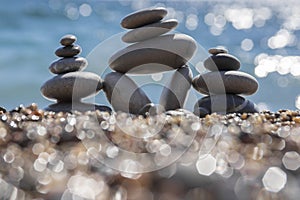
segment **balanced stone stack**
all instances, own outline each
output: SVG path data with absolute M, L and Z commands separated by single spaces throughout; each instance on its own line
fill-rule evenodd
M 86 59 L 82 57 L 75 57 L 81 53 L 81 47 L 75 44 L 77 38 L 73 35 L 66 35 L 61 38 L 60 42 L 63 47 L 58 48 L 55 52 L 56 56 L 61 57 L 61 59 L 55 61 L 50 65 L 49 70 L 54 74 L 56 74 L 56 76 L 46 82 L 41 88 L 41 92 L 43 96 L 47 98 L 56 100 L 58 103 L 53 104 L 46 108 L 46 110 L 57 112 L 61 111 L 68 112 L 75 110 L 83 112 L 85 111 L 97 109 L 103 111 L 112 111 L 109 107 L 104 106 L 100 106 L 81 102 L 81 99 L 94 95 L 100 91 L 103 87 L 103 80 L 97 75 L 93 73 L 89 72 L 82 72 L 86 67 L 88 63 Z
M 161 73 L 172 70 L 176 70 L 169 84 L 164 87 L 160 100 L 159 107 L 165 110 L 177 109 L 182 107 L 186 98 L 187 93 L 191 86 L 192 78 L 192 72 L 186 64 L 188 60 L 192 57 L 196 49 L 196 42 L 190 36 L 183 34 L 165 34 L 172 30 L 177 26 L 178 22 L 174 19 L 162 21 L 167 14 L 166 8 L 154 8 L 140 11 L 131 14 L 125 17 L 121 22 L 122 27 L 128 29 L 133 29 L 126 33 L 122 38 L 123 42 L 130 43 L 134 43 L 118 51 L 110 58 L 109 63 L 110 68 L 116 71 L 106 75 L 104 89 L 108 99 L 116 111 L 128 112 L 134 114 L 144 114 L 152 109 L 156 112 L 158 107 L 153 104 L 141 88 L 139 88 L 133 80 L 125 74 L 130 74 L 143 75 L 148 74 Z
M 258 88 L 258 82 L 254 77 L 246 73 L 239 71 L 240 65 L 240 61 L 235 57 L 229 54 L 226 49 L 220 48 L 215 48 L 208 50 L 211 56 L 204 61 L 204 67 L 210 71 L 210 72 L 196 76 L 193 80 L 193 87 L 199 92 L 206 95 L 210 95 L 199 100 L 194 107 L 194 113 L 202 117 L 213 112 L 222 113 L 251 113 L 258 112 L 255 105 L 250 101 L 239 95 L 250 95 L 255 93 Z

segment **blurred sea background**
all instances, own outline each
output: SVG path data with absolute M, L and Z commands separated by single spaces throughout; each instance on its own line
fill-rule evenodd
M 0 105 L 10 110 L 21 104 L 28 105 L 34 102 L 38 104 L 40 108 L 44 108 L 52 102 L 43 98 L 40 92 L 40 88 L 43 83 L 54 76 L 49 72 L 48 68 L 52 62 L 58 59 L 53 52 L 60 46 L 59 41 L 62 36 L 69 33 L 75 34 L 79 38 L 77 42 L 82 48 L 81 56 L 89 58 L 89 54 L 98 45 L 115 35 L 125 31 L 120 25 L 121 18 L 136 10 L 154 6 L 165 6 L 169 12 L 167 18 L 176 18 L 179 22 L 176 31 L 191 35 L 206 51 L 210 48 L 221 45 L 227 48 L 231 54 L 239 58 L 241 62 L 241 70 L 254 76 L 258 79 L 260 86 L 257 93 L 247 98 L 256 103 L 261 110 L 300 109 L 300 1 L 294 0 L 237 1 L 233 0 L 205 1 L 184 1 L 172 0 L 166 1 L 146 0 L 120 1 L 102 0 L 14 0 L 10 1 L 0 0 Z M 91 62 L 85 71 L 91 71 L 95 68 L 108 67 L 107 59 L 101 59 L 101 52 L 98 47 L 99 63 Z M 147 87 L 146 93 L 155 101 L 160 97 L 156 87 Z M 96 97 L 95 101 L 99 104 L 108 104 L 102 91 Z M 112 51 L 110 45 L 101 45 L 102 54 Z M 201 61 L 196 65 L 201 69 Z M 194 77 L 200 72 L 194 71 Z

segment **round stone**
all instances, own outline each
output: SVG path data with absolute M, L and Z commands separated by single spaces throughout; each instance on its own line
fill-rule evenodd
M 59 57 L 72 57 L 77 55 L 81 53 L 81 47 L 77 45 L 69 45 L 71 46 L 67 46 L 59 48 L 55 51 L 55 54 Z
M 176 70 L 171 78 L 170 82 L 165 86 L 162 92 L 160 99 L 160 104 L 166 111 L 170 110 L 174 110 L 182 108 L 185 102 L 187 95 L 187 94 L 191 87 L 192 81 L 192 72 L 188 66 L 180 68 Z
M 189 60 L 190 60 L 197 48 L 195 40 L 191 37 L 187 35 L 183 34 L 171 34 L 157 37 L 137 43 L 131 45 L 119 51 L 112 56 L 109 60 L 109 66 L 114 70 L 121 73 L 140 74 L 149 74 L 163 72 L 180 68 Z
M 69 46 L 73 44 L 75 42 L 76 42 L 77 39 L 76 36 L 70 34 L 63 36 L 60 40 L 60 44 L 64 46 Z
M 138 28 L 137 28 L 126 33 L 122 38 L 123 41 L 129 43 L 133 43 L 149 39 L 155 37 L 159 36 L 168 32 L 175 28 L 178 25 L 178 21 L 174 19 L 170 19 L 172 20 L 168 20 L 155 23 L 151 24 Z
M 228 52 L 229 51 L 224 48 L 214 47 L 216 48 L 211 48 L 207 51 L 211 54 L 216 55 L 222 53 L 223 53 L 227 54 Z
M 240 67 L 240 61 L 235 57 L 229 54 L 225 53 L 218 53 L 220 54 L 213 55 L 208 58 L 204 61 L 204 67 L 209 70 L 212 71 L 221 71 L 238 70 Z
M 60 102 L 58 103 L 49 105 L 45 110 L 49 111 L 58 112 L 70 112 L 77 111 L 82 112 L 98 110 L 103 112 L 107 112 L 111 113 L 112 110 L 108 106 L 91 104 L 87 103 L 77 102 Z
M 70 102 L 77 101 L 81 99 L 95 94 L 102 89 L 103 85 L 102 79 L 96 74 L 89 72 L 71 72 L 56 76 L 46 82 L 41 88 L 41 92 L 46 98 L 59 100 L 57 101 L 62 102 Z
M 82 57 L 73 57 L 69 58 L 63 58 L 56 61 L 51 64 L 49 68 L 50 71 L 55 74 L 62 74 L 70 72 L 79 71 L 81 71 L 86 68 L 86 67 L 88 63 L 86 59 Z
M 201 98 L 195 105 L 194 108 L 194 114 L 201 117 L 205 117 L 208 114 L 214 113 L 215 112 L 223 114 L 230 113 L 253 113 L 258 112 L 258 111 L 254 103 L 240 96 L 231 94 L 223 94 L 221 95 L 214 95 Z
M 123 28 L 132 29 L 147 25 L 153 23 L 157 22 L 164 18 L 167 14 L 167 10 L 165 8 L 159 7 L 158 8 L 148 9 L 143 10 L 132 13 L 123 18 L 121 22 L 121 25 Z
M 239 94 L 250 95 L 256 92 L 258 88 L 258 83 L 256 79 L 252 76 L 246 73 L 238 71 L 216 71 L 214 72 L 208 72 L 208 73 L 196 76 L 193 80 L 193 85 L 196 90 L 203 94 Z
M 127 76 L 123 74 L 116 72 L 112 72 L 108 74 L 107 74 L 104 79 L 104 91 L 106 95 L 107 98 L 114 109 L 116 111 L 121 111 L 133 114 L 139 114 L 140 110 L 146 105 L 152 102 L 150 100 L 147 96 L 142 89 L 139 88 L 134 81 Z

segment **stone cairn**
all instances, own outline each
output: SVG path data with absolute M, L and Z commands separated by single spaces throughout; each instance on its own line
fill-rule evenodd
M 165 34 L 172 30 L 177 26 L 178 22 L 174 19 L 162 21 L 167 14 L 166 8 L 154 8 L 140 11 L 131 14 L 125 17 L 121 22 L 121 26 L 126 29 L 133 29 L 122 36 L 123 42 L 130 43 L 134 43 L 116 52 L 109 60 L 109 66 L 114 71 L 106 75 L 104 79 L 104 90 L 108 99 L 115 111 L 119 111 L 128 112 L 132 114 L 137 114 L 156 113 L 160 110 L 174 110 L 182 107 L 186 98 L 187 93 L 191 86 L 192 80 L 192 72 L 186 64 L 188 60 L 192 57 L 196 49 L 196 42 L 190 36 L 183 34 Z M 150 100 L 141 88 L 139 88 L 133 80 L 127 76 L 127 74 L 146 75 L 144 74 L 162 73 L 171 70 L 176 70 L 172 77 L 168 85 L 164 87 L 160 100 L 160 106 L 155 106 Z
M 106 111 L 110 112 L 112 110 L 108 107 L 85 103 L 82 102 L 81 99 L 94 95 L 100 91 L 103 87 L 103 80 L 96 74 L 89 72 L 82 72 L 86 67 L 88 63 L 86 59 L 82 57 L 74 57 L 81 53 L 81 46 L 74 44 L 77 40 L 76 36 L 72 35 L 66 35 L 61 38 L 60 42 L 63 47 L 58 48 L 55 52 L 56 56 L 61 57 L 61 59 L 55 61 L 50 65 L 49 70 L 54 74 L 56 74 L 56 76 L 46 82 L 41 88 L 41 92 L 44 97 L 55 100 L 58 102 L 49 106 L 45 110 L 57 112 L 63 111 L 64 112 L 69 112 L 73 110 L 81 111 L 81 112 L 98 109 L 96 110 Z
M 229 54 L 227 50 L 222 48 L 213 48 L 208 51 L 212 55 L 204 61 L 204 67 L 210 71 L 210 72 L 196 76 L 193 80 L 193 87 L 199 92 L 208 96 L 202 98 L 195 104 L 194 111 L 195 114 L 201 117 L 214 112 L 221 113 L 251 113 L 258 112 L 255 105 L 250 101 L 238 95 L 250 95 L 255 93 L 258 88 L 258 82 L 254 77 L 246 73 L 239 71 L 240 65 L 240 61 L 235 57 Z

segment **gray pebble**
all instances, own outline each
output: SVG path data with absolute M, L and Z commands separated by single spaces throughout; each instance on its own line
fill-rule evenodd
M 218 53 L 220 54 L 213 55 L 208 58 L 204 61 L 204 67 L 209 70 L 212 71 L 221 71 L 238 70 L 240 67 L 240 62 L 237 58 L 232 55 L 225 53 Z
M 69 46 L 61 47 L 56 50 L 55 53 L 58 57 L 72 57 L 77 55 L 81 53 L 81 47 L 77 45 L 71 45 Z
M 183 67 L 176 70 L 171 78 L 170 82 L 164 88 L 161 95 L 160 100 L 160 105 L 162 105 L 166 111 L 171 110 L 175 110 L 183 107 L 185 101 L 187 96 L 187 94 L 191 86 L 192 82 L 192 72 L 188 66 L 184 67 Z
M 191 37 L 187 35 L 183 34 L 171 34 L 157 37 L 137 43 L 131 45 L 119 51 L 112 56 L 109 60 L 109 66 L 114 70 L 121 73 L 138 74 L 149 74 L 163 72 L 180 68 L 193 56 L 197 48 L 195 40 Z
M 211 48 L 207 51 L 211 54 L 216 55 L 222 53 L 223 53 L 227 54 L 228 52 L 229 51 L 224 48 L 214 47 L 216 48 Z
M 196 103 L 194 107 L 194 111 L 195 115 L 197 115 L 201 117 L 203 117 L 208 114 L 214 113 L 214 112 L 222 114 L 231 113 L 253 113 L 258 112 L 258 111 L 254 103 L 240 96 L 231 94 L 227 94 L 223 95 L 215 95 L 209 96 L 202 98 Z
M 201 93 L 206 94 L 226 94 L 224 93 L 233 94 L 239 94 L 250 95 L 256 92 L 258 88 L 258 83 L 256 79 L 252 76 L 246 73 L 238 71 L 216 71 L 214 72 L 208 72 L 208 73 L 196 76 L 193 80 L 193 85 L 195 89 Z
M 44 96 L 51 99 L 55 99 L 61 102 L 69 102 L 78 101 L 82 98 L 84 98 L 95 94 L 102 89 L 103 85 L 102 79 L 96 74 L 89 72 L 70 72 L 62 75 L 58 75 L 49 80 L 41 87 L 41 91 Z
M 1 112 L 4 113 L 6 112 L 6 110 L 4 107 L 0 107 L 0 114 Z
M 180 108 L 180 109 L 166 111 L 165 114 L 167 115 L 179 117 L 180 116 L 185 117 L 189 117 L 194 114 L 190 111 L 185 109 Z
M 68 35 L 63 36 L 60 40 L 61 45 L 66 46 L 72 45 L 75 41 L 76 42 L 77 39 L 75 35 L 68 34 Z
M 143 10 L 132 13 L 123 18 L 121 22 L 121 25 L 123 28 L 132 29 L 147 25 L 153 23 L 157 22 L 164 18 L 167 14 L 167 10 L 165 8 L 159 7 L 158 8 L 148 9 Z
M 138 42 L 149 39 L 155 37 L 159 36 L 168 32 L 175 28 L 178 24 L 178 21 L 174 19 L 169 20 L 163 21 L 162 21 L 138 28 L 135 29 L 130 31 L 123 35 L 122 40 L 127 43 L 133 43 Z
M 121 111 L 133 114 L 139 114 L 140 110 L 146 105 L 152 102 L 150 100 L 147 96 L 142 89 L 139 88 L 134 81 L 127 76 L 121 73 L 116 72 L 112 72 L 108 74 L 107 74 L 104 79 L 104 91 L 105 93 L 107 98 L 114 109 L 116 111 Z
M 98 110 L 103 112 L 107 112 L 111 113 L 112 110 L 108 106 L 91 104 L 87 103 L 77 102 L 69 102 L 71 103 L 65 102 L 60 102 L 58 103 L 49 105 L 45 110 L 49 111 L 58 112 L 70 112 L 77 111 L 82 112 Z
M 86 67 L 88 63 L 86 59 L 82 57 L 73 57 L 69 58 L 63 58 L 56 61 L 51 64 L 49 68 L 50 71 L 55 74 L 62 74 L 70 72 L 79 71 L 81 71 L 86 68 Z
M 143 115 L 145 117 L 150 116 L 154 116 L 160 114 L 165 112 L 163 111 L 165 111 L 163 107 L 159 105 L 155 105 L 154 103 L 151 103 L 147 104 L 139 111 L 139 115 Z

